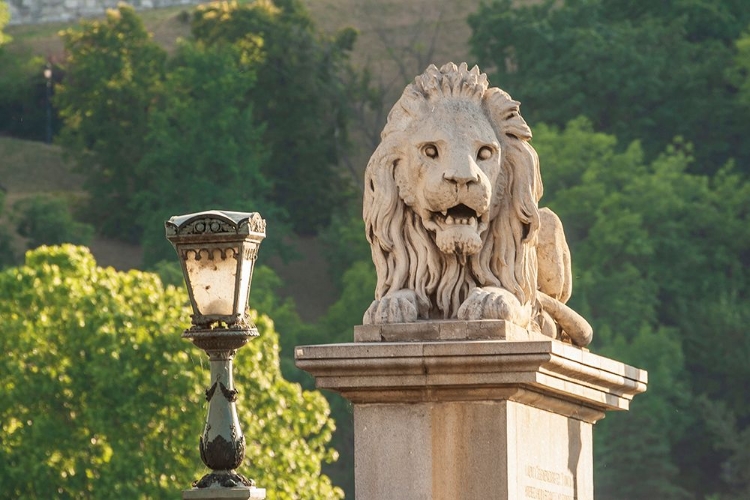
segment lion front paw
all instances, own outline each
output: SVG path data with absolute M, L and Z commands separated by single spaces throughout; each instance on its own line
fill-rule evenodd
M 464 320 L 471 320 L 494 319 L 506 320 L 518 325 L 525 327 L 528 322 L 527 313 L 525 309 L 511 292 L 502 288 L 496 287 L 487 287 L 483 288 L 477 287 L 472 290 L 467 298 L 460 307 L 457 313 L 458 318 Z
M 374 300 L 365 313 L 363 319 L 363 324 L 401 323 L 405 323 L 417 321 L 418 315 L 418 310 L 416 293 L 411 290 L 399 290 L 399 291 L 388 294 L 378 300 Z

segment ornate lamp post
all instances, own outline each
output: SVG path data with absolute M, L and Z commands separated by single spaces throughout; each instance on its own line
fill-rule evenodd
M 247 318 L 247 304 L 252 273 L 260 243 L 265 237 L 265 220 L 257 213 L 208 211 L 169 218 L 165 224 L 166 236 L 177 252 L 186 282 L 193 311 L 192 326 L 182 334 L 209 355 L 211 370 L 211 384 L 205 393 L 209 404 L 207 419 L 200 441 L 200 455 L 202 460 L 212 471 L 193 484 L 197 490 L 221 488 L 252 487 L 255 483 L 235 471 L 243 462 L 245 450 L 245 439 L 240 427 L 236 409 L 237 391 L 233 384 L 232 364 L 235 352 L 259 333 Z M 215 498 L 203 495 L 200 490 L 196 496 L 185 493 L 184 498 Z M 265 498 L 254 493 L 242 498 Z

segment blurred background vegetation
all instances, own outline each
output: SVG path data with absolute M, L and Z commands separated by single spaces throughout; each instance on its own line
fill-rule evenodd
M 353 499 L 352 416 L 347 402 L 326 393 L 336 428 L 330 443 L 340 456 L 326 448 L 332 426 L 324 402 L 289 403 L 315 397 L 281 378 L 312 388 L 312 381 L 293 366 L 294 345 L 349 341 L 373 295 L 375 278 L 361 220 L 361 177 L 389 110 L 406 84 L 431 63 L 474 62 L 521 104 L 541 160 L 546 195 L 541 202 L 561 215 L 573 255 L 574 293 L 570 304 L 590 320 L 596 332 L 592 351 L 650 370 L 650 386 L 626 414 L 611 414 L 595 428 L 595 475 L 597 498 L 729 500 L 750 498 L 750 402 L 745 385 L 750 375 L 750 128 L 750 12 L 744 0 L 575 0 L 531 2 L 340 0 L 259 0 L 248 3 L 224 2 L 138 13 L 124 6 L 99 19 L 74 24 L 4 27 L 8 14 L 0 0 L 0 255 L 2 300 L 0 343 L 9 357 L 0 364 L 0 412 L 3 437 L 0 447 L 0 497 L 107 498 L 112 490 L 131 498 L 168 498 L 185 485 L 199 464 L 189 461 L 202 417 L 195 400 L 204 375 L 197 352 L 178 338 L 180 316 L 161 318 L 178 292 L 161 284 L 182 286 L 177 261 L 163 235 L 163 221 L 171 215 L 214 208 L 262 212 L 269 226 L 250 298 L 269 334 L 252 352 L 247 370 L 268 370 L 279 390 L 245 380 L 246 432 L 270 437 L 249 452 L 248 463 L 266 464 L 254 476 L 279 499 L 338 497 L 319 467 Z M 86 382 L 110 369 L 114 351 L 124 355 L 134 344 L 148 351 L 150 363 L 117 364 L 135 397 L 98 400 L 120 386 L 97 387 Z M 165 351 L 171 362 L 161 360 L 154 384 L 180 381 L 172 393 L 149 396 L 148 368 Z M 68 246 L 22 255 L 26 249 L 63 243 L 87 245 L 101 266 L 148 271 L 132 276 L 97 267 L 86 250 Z M 112 339 L 112 328 L 125 331 L 134 307 L 145 324 L 129 337 Z M 315 422 L 288 435 L 268 423 L 286 418 Z M 171 412 L 158 421 L 142 422 L 143 414 L 186 404 L 188 416 Z M 94 275 L 116 302 L 99 306 L 100 294 L 87 289 Z M 141 431 L 138 451 L 111 418 Z M 161 443 L 158 433 L 186 432 L 187 442 Z M 286 413 L 256 421 L 269 407 L 292 408 Z M 30 387 L 40 394 L 19 406 Z M 58 489 L 40 491 L 38 477 Z M 45 415 L 41 425 L 26 423 L 36 414 Z M 81 311 L 81 319 L 66 317 L 71 307 Z M 163 464 L 165 477 L 156 473 L 151 463 Z M 99 414 L 114 404 L 116 416 Z

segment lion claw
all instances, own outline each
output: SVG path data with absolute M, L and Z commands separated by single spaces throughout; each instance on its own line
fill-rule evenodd
M 493 319 L 506 320 L 524 327 L 527 321 L 523 321 L 525 315 L 524 310 L 517 298 L 510 291 L 497 287 L 487 287 L 483 288 L 477 287 L 472 290 L 467 298 L 460 307 L 457 313 L 458 318 L 464 320 L 474 320 Z
M 410 290 L 401 290 L 387 295 L 378 300 L 374 300 L 364 315 L 362 324 L 406 323 L 417 321 L 418 315 L 417 301 L 416 294 Z

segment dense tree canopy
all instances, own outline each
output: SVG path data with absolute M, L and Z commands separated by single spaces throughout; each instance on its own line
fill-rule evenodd
M 662 2 L 607 1 L 603 0 L 569 0 L 563 3 L 550 0 L 513 7 L 511 0 L 499 0 L 484 5 L 469 19 L 473 30 L 471 42 L 472 51 L 483 69 L 491 71 L 492 81 L 523 102 L 526 116 L 534 123 L 542 122 L 560 126 L 579 115 L 587 115 L 597 129 L 615 135 L 626 144 L 639 139 L 650 158 L 656 155 L 679 134 L 694 143 L 698 161 L 693 167 L 696 171 L 714 172 L 731 157 L 749 159 L 750 151 L 744 138 L 748 132 L 747 120 L 743 120 L 735 113 L 736 89 L 730 76 L 734 51 L 734 41 L 750 20 L 750 12 L 745 3 L 737 0 L 673 0 Z
M 0 422 L 3 439 L 0 445 L 0 480 L 4 494 L 17 498 L 174 498 L 204 471 L 198 456 L 198 441 L 204 415 L 202 392 L 209 372 L 204 354 L 180 338 L 187 316 L 185 292 L 171 287 L 165 289 L 155 275 L 134 271 L 123 273 L 98 267 L 86 248 L 68 246 L 42 247 L 27 254 L 25 265 L 0 272 L 0 318 L 3 324 L 0 346 L 6 357 L 0 367 Z M 321 463 L 334 458 L 334 452 L 326 448 L 333 426 L 323 397 L 284 380 L 279 372 L 278 337 L 269 318 L 260 315 L 254 319 L 262 335 L 240 351 L 235 366 L 236 382 L 241 395 L 238 407 L 248 446 L 243 473 L 268 489 L 268 499 L 340 499 L 341 494 L 320 471 Z
M 238 211 L 257 211 L 270 221 L 274 231 L 272 244 L 283 231 L 281 216 L 269 201 L 272 182 L 259 171 L 267 159 L 267 148 L 261 141 L 262 128 L 253 117 L 253 107 L 244 96 L 254 88 L 256 56 L 241 53 L 235 46 L 206 47 L 200 43 L 182 43 L 170 64 L 163 86 L 164 93 L 148 116 L 144 156 L 132 167 L 136 177 L 144 181 L 133 199 L 144 233 L 143 243 L 146 267 L 164 259 L 173 259 L 174 252 L 164 238 L 163 221 L 173 215 L 200 211 L 209 208 L 229 208 Z
M 9 36 L 2 32 L 4 28 L 9 21 L 10 17 L 10 13 L 7 4 L 5 0 L 0 0 L 0 46 L 6 43 L 10 40 Z
M 734 82 L 739 89 L 739 100 L 744 109 L 743 110 L 747 117 L 750 106 L 750 27 L 736 42 L 737 52 L 735 70 L 733 74 Z
M 142 189 L 145 183 L 143 178 L 136 175 L 135 167 L 143 157 L 148 126 L 149 111 L 153 108 L 164 78 L 166 52 L 153 42 L 133 8 L 123 4 L 116 10 L 109 10 L 104 21 L 85 21 L 79 29 L 69 29 L 62 34 L 68 56 L 65 82 L 57 87 L 55 101 L 65 125 L 61 134 L 61 141 L 75 157 L 79 169 L 85 176 L 85 186 L 90 194 L 99 230 L 107 234 L 136 241 L 140 236 L 137 213 L 132 202 L 133 196 Z
M 22 199 L 15 203 L 13 207 L 16 230 L 19 235 L 27 239 L 26 244 L 27 248 L 32 249 L 42 245 L 56 245 L 64 243 L 71 243 L 79 245 L 86 245 L 90 243 L 94 233 L 93 227 L 87 224 L 76 221 L 73 217 L 67 201 L 62 198 L 35 196 L 28 198 Z
M 11 233 L 8 228 L 3 226 L 4 227 L 0 227 L 0 269 L 7 267 L 16 263 L 16 256 L 14 253 Z M 6 197 L 4 192 L 0 191 L 0 215 L 2 212 L 2 207 L 4 206 Z
M 637 399 L 630 414 L 608 418 L 597 427 L 597 467 L 598 495 L 606 499 L 645 498 L 701 498 L 714 493 L 729 494 L 742 487 L 728 482 L 719 472 L 733 460 L 727 449 L 716 446 L 715 421 L 701 407 L 719 404 L 737 421 L 733 442 L 746 430 L 750 411 L 743 385 L 735 382 L 750 376 L 746 361 L 750 347 L 744 328 L 750 318 L 750 182 L 728 164 L 713 176 L 690 174 L 691 147 L 678 141 L 652 162 L 645 161 L 638 142 L 618 151 L 616 138 L 594 131 L 590 122 L 579 118 L 562 130 L 536 125 L 534 144 L 540 154 L 546 195 L 543 199 L 563 220 L 573 256 L 574 278 L 573 307 L 585 314 L 597 332 L 593 349 L 650 370 L 650 391 Z
M 59 129 L 60 123 L 54 108 L 49 109 L 51 116 L 48 124 L 47 83 L 43 73 L 45 63 L 43 58 L 35 55 L 23 57 L 0 48 L 0 134 L 30 140 L 43 141 L 47 139 L 47 127 L 50 126 L 53 136 Z M 62 73 L 58 67 L 53 64 L 52 69 L 52 82 L 56 83 L 62 80 Z M 49 91 L 54 92 L 55 85 L 51 85 Z
M 347 93 L 342 78 L 354 39 L 353 30 L 345 30 L 332 38 L 319 34 L 308 12 L 299 0 L 279 0 L 240 4 L 236 2 L 216 2 L 199 6 L 194 13 L 192 31 L 195 39 L 208 45 L 232 43 L 248 51 L 261 50 L 263 60 L 257 69 L 257 87 L 247 95 L 262 122 L 266 124 L 264 139 L 270 149 L 270 159 L 264 166 L 263 173 L 274 181 L 272 199 L 278 206 L 287 210 L 295 230 L 303 234 L 314 233 L 327 224 L 334 210 L 346 199 L 348 178 L 341 173 L 339 166 L 339 152 L 346 144 Z
M 347 145 L 346 120 L 348 106 L 343 78 L 355 33 L 351 29 L 331 38 L 319 34 L 301 3 L 284 0 L 275 4 L 269 1 L 246 4 L 219 2 L 203 5 L 196 9 L 192 23 L 193 39 L 182 43 L 172 59 L 155 43 L 132 8 L 124 5 L 110 12 L 104 21 L 84 21 L 79 29 L 68 29 L 63 35 L 68 56 L 65 82 L 59 87 L 56 102 L 65 125 L 59 140 L 74 157 L 85 176 L 100 233 L 138 241 L 144 228 L 155 227 L 154 221 L 176 212 L 196 210 L 195 202 L 204 206 L 230 199 L 235 210 L 251 203 L 280 229 L 288 218 L 298 233 L 315 233 L 329 222 L 332 213 L 349 197 L 349 178 L 339 171 L 339 152 Z M 160 259 L 164 246 L 149 245 L 150 264 Z M 146 241 L 159 239 L 147 232 Z

